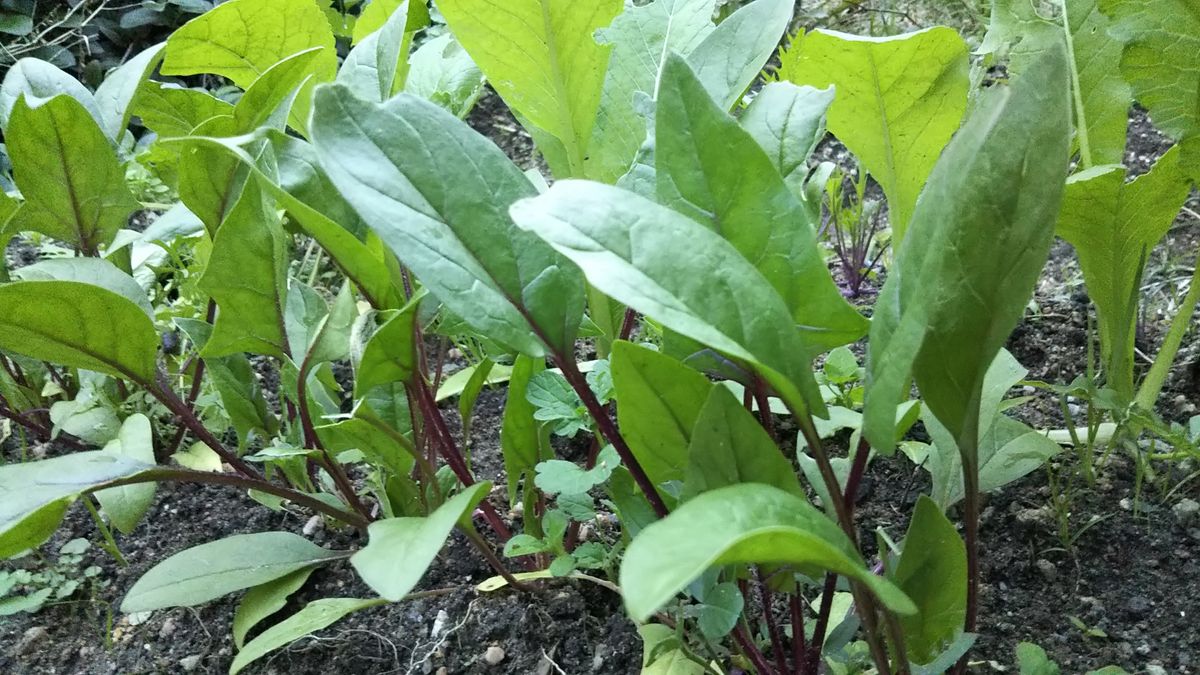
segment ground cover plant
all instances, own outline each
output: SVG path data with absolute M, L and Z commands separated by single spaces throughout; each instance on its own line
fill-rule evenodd
M 1135 483 L 1133 511 L 1156 489 L 1184 529 L 1192 525 L 1199 418 L 1158 405 L 1192 327 L 1200 288 L 1193 263 L 1153 347 L 1139 345 L 1146 271 L 1196 181 L 1198 23 L 1181 0 L 995 0 L 982 41 L 945 25 L 876 36 L 796 26 L 793 2 L 472 0 L 344 2 L 229 0 L 200 12 L 161 43 L 129 56 L 92 89 L 47 60 L 19 59 L 0 83 L 0 118 L 13 188 L 0 194 L 0 240 L 40 250 L 37 263 L 0 267 L 0 439 L 8 439 L 0 490 L 0 616 L 24 616 L 120 586 L 104 621 L 135 621 L 236 596 L 222 672 L 268 672 L 279 651 L 349 618 L 460 592 L 428 583 L 450 555 L 478 560 L 469 592 L 531 599 L 554 584 L 586 586 L 618 603 L 640 638 L 637 656 L 615 673 L 962 673 L 989 667 L 988 554 L 980 535 L 990 493 L 1042 475 L 1064 553 L 1100 520 L 1078 527 L 1073 505 L 1122 468 Z M 1009 337 L 1031 313 L 1057 235 L 1072 248 L 1096 319 L 1072 381 L 1031 379 Z M 84 561 L 102 553 L 123 569 L 128 547 L 161 516 L 155 501 L 173 484 L 217 485 L 275 524 L 157 552 L 124 586 Z M 466 121 L 487 101 L 505 107 L 536 149 L 524 166 Z M 902 463 L 923 486 L 886 504 L 895 519 L 865 521 L 860 499 L 875 471 Z M 1136 101 L 1169 140 L 1149 171 L 1124 164 L 1128 111 Z M 1059 671 L 1043 648 L 1026 642 L 1002 656 L 1023 674 Z M 428 652 L 413 638 L 408 671 L 428 670 L 452 631 L 438 616 Z M 526 672 L 494 644 L 463 669 Z M 1050 424 L 1015 414 L 1041 391 L 1063 413 Z M 503 387 L 503 403 L 485 420 L 488 387 Z M 820 155 L 834 142 L 851 157 L 840 166 Z M 548 643 L 537 668 L 562 672 Z M 210 510 L 224 526 L 253 516 Z M 1094 662 L 1080 672 L 1127 672 Z M 320 581 L 345 569 L 352 584 Z M 60 533 L 94 530 L 95 543 Z M 303 529 L 278 525 L 300 513 Z

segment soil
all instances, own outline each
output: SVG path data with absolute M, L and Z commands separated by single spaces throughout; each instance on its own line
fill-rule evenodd
M 974 672 L 1011 669 L 1015 644 L 1026 640 L 1038 643 L 1070 674 L 1115 663 L 1134 672 L 1200 673 L 1200 636 L 1193 616 L 1200 609 L 1200 524 L 1178 525 L 1170 508 L 1185 497 L 1200 498 L 1193 462 L 1159 466 L 1159 480 L 1138 487 L 1129 458 L 1115 455 L 1099 474 L 1095 489 L 1080 489 L 1070 506 L 1070 542 L 1060 537 L 1045 473 L 1037 472 L 988 496 L 981 529 L 984 569 L 981 633 Z M 494 573 L 462 537 L 455 535 L 416 590 L 438 592 L 428 597 L 359 612 L 249 667 L 245 672 L 286 675 L 312 673 L 550 673 L 614 675 L 639 672 L 641 643 L 614 593 L 598 586 L 570 581 L 543 582 L 528 596 L 508 589 L 482 594 L 474 586 Z M 168 554 L 230 534 L 274 530 L 302 533 L 312 514 L 301 511 L 272 512 L 233 490 L 207 486 L 163 485 L 152 512 L 132 535 L 118 539 L 129 566 L 119 567 L 96 545 L 85 563 L 103 567 L 99 580 L 64 603 L 49 606 L 36 614 L 0 618 L 0 674 L 225 673 L 234 653 L 229 627 L 237 598 L 223 599 L 198 608 L 157 612 L 137 624 L 115 609 L 134 580 Z M 1082 371 L 1086 353 L 1088 304 L 1070 247 L 1058 244 L 1036 294 L 1036 304 L 1007 345 L 1037 381 L 1067 383 Z M 858 509 L 865 538 L 879 526 L 899 540 L 917 495 L 929 487 L 927 475 L 900 454 L 876 460 L 867 472 Z M 504 480 L 497 440 L 505 392 L 491 387 L 480 396 L 470 439 L 474 465 L 481 477 Z M 493 93 L 482 100 L 469 122 L 492 137 L 524 167 L 540 166 L 535 150 Z M 1162 399 L 1162 415 L 1185 423 L 1200 396 L 1200 355 L 1194 341 L 1186 345 Z M 316 571 L 278 619 L 315 598 L 371 596 L 345 562 Z M 1133 113 L 1130 136 L 1130 164 L 1142 172 L 1167 145 L 1140 112 Z M 1042 427 L 1063 423 L 1056 399 L 1035 391 L 1033 401 L 1013 412 L 1032 425 Z M 1164 251 L 1188 262 L 1200 239 L 1200 229 L 1190 215 L 1169 235 Z M 51 551 L 75 536 L 101 541 L 87 513 L 76 507 L 45 551 Z M 1147 314 L 1139 344 L 1150 354 L 1161 337 L 1169 305 Z M 356 534 L 318 528 L 309 538 L 329 548 L 347 550 L 363 545 Z M 29 264 L 38 254 L 19 240 L 8 250 L 10 263 Z M 1148 270 L 1147 281 L 1172 273 L 1155 259 Z M 490 646 L 503 649 L 503 660 L 491 666 L 483 658 Z M 1052 465 L 1065 472 L 1073 460 L 1066 452 Z M 576 457 L 586 449 L 572 445 L 560 448 L 566 457 Z M 438 640 L 431 636 L 435 622 L 449 627 Z M 10 442 L 5 461 L 17 459 Z

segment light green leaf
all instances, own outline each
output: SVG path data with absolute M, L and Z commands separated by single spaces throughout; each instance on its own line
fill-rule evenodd
M 633 193 L 618 188 L 586 181 L 567 180 L 558 182 L 542 195 L 517 202 L 510 211 L 519 225 L 532 231 L 583 268 L 590 282 L 602 292 L 692 339 L 757 366 L 783 399 L 796 407 L 811 406 L 818 414 L 825 410 L 810 369 L 805 347 L 784 302 L 761 274 L 718 234 L 699 223 Z M 718 276 L 710 273 L 717 268 L 723 272 Z M 688 242 L 686 249 L 681 249 L 680 242 Z
M 345 87 L 327 86 L 318 90 L 313 128 L 314 144 L 330 179 L 383 241 L 438 300 L 480 332 L 532 357 L 544 356 L 547 344 L 554 352 L 571 353 L 583 308 L 583 281 L 580 272 L 538 239 L 514 226 L 506 210 L 513 201 L 536 193 L 526 177 L 496 146 L 432 103 L 402 93 L 382 105 L 355 99 Z
M 554 433 L 563 436 L 573 437 L 577 432 L 588 428 L 591 422 L 582 400 L 560 372 L 542 371 L 532 375 L 526 391 L 526 400 L 534 406 L 534 419 L 550 423 Z
M 718 25 L 688 56 L 688 61 L 712 97 L 726 110 L 734 106 L 759 75 L 769 58 L 774 55 L 782 37 L 792 19 L 795 8 L 792 0 L 756 0 L 742 6 Z
M 232 631 L 235 644 L 240 651 L 243 647 L 246 634 L 256 625 L 284 607 L 288 597 L 301 588 L 315 568 L 304 568 L 282 577 L 250 589 L 241 600 L 234 614 L 232 625 Z
M 454 34 L 508 105 L 530 125 L 556 139 L 565 154 L 565 166 L 551 166 L 557 176 L 582 176 L 587 149 L 598 108 L 611 48 L 597 43 L 593 37 L 597 29 L 607 26 L 622 9 L 622 0 L 593 0 L 583 4 L 568 0 L 443 0 L 437 4 Z
M 938 158 L 958 128 L 966 109 L 969 84 L 967 46 L 957 31 L 942 26 L 917 32 L 884 38 L 861 37 L 820 29 L 799 37 L 781 54 L 780 79 L 821 88 L 834 84 L 837 94 L 828 114 L 828 128 L 844 143 L 880 184 L 888 198 L 894 242 L 902 242 L 919 196 Z
M 1061 671 L 1058 665 L 1049 658 L 1044 649 L 1032 643 L 1022 642 L 1017 645 L 1016 653 L 1020 675 L 1059 675 Z
M 96 90 L 95 99 L 105 131 L 109 137 L 119 142 L 126 131 L 131 114 L 131 107 L 140 87 L 161 61 L 165 43 L 159 43 L 143 50 L 128 61 L 110 73 Z
M 0 286 L 0 349 L 32 358 L 123 377 L 148 387 L 155 382 L 158 336 L 149 318 L 138 306 L 117 294 L 94 285 L 70 281 L 23 281 Z
M 510 504 L 516 504 L 518 497 L 518 484 L 522 477 L 529 478 L 542 455 L 543 448 L 549 447 L 549 433 L 534 417 L 535 407 L 526 399 L 531 378 L 545 369 L 544 360 L 518 355 L 513 367 L 508 389 L 500 434 L 500 440 L 507 480 L 508 495 Z
M 725 486 L 743 483 L 758 483 L 770 485 L 804 498 L 804 494 L 791 464 L 755 417 L 741 405 L 725 387 L 713 387 L 698 417 L 691 436 L 683 495 L 684 499 Z
M 49 415 L 55 429 L 75 436 L 88 443 L 99 446 L 117 438 L 121 425 L 115 403 L 90 384 L 81 388 L 79 393 L 73 400 L 57 401 L 50 406 Z
M 351 557 L 351 563 L 364 582 L 383 597 L 394 602 L 402 600 L 420 580 L 457 523 L 470 516 L 471 512 L 487 495 L 491 488 L 490 482 L 481 482 L 466 488 L 460 493 L 447 501 L 426 518 L 393 518 L 376 521 L 369 526 L 368 545 Z
M 682 481 L 686 471 L 693 430 L 713 386 L 704 375 L 672 358 L 652 349 L 624 341 L 616 341 L 612 351 L 612 374 L 618 403 L 617 410 L 619 426 L 635 457 L 655 485 L 673 480 Z
M 411 56 L 409 75 L 403 91 L 431 101 L 443 107 L 459 118 L 465 118 L 484 91 L 484 75 L 464 48 L 448 33 L 424 42 Z
M 909 660 L 924 665 L 934 660 L 962 630 L 966 609 L 967 571 L 965 546 L 954 526 L 931 499 L 923 495 L 918 500 L 904 543 L 903 553 L 892 579 L 919 609 L 916 614 L 899 618 L 906 641 Z
M 125 534 L 132 532 L 153 503 L 156 490 L 154 483 L 142 483 L 96 491 L 95 496 L 116 527 Z M 156 464 L 153 446 L 153 435 L 150 419 L 139 413 L 128 417 L 122 425 L 117 438 L 106 445 L 103 451 L 121 457 L 126 457 L 148 465 Z
M 704 595 L 698 622 L 699 627 L 706 638 L 713 641 L 722 639 L 731 632 L 742 615 L 745 599 L 737 585 L 731 582 L 723 582 L 708 590 Z
M 353 293 L 348 284 L 343 284 L 342 288 L 330 306 L 328 313 L 315 328 L 311 340 L 302 356 L 303 362 L 301 369 L 306 372 L 319 364 L 341 360 L 348 357 L 351 326 L 357 317 L 357 310 Z
M 1076 132 L 1076 142 L 1085 170 L 1095 165 L 1116 164 L 1123 160 L 1131 92 L 1120 71 L 1122 44 L 1110 34 L 1110 22 L 1098 9 L 1096 0 L 1057 0 L 1054 14 L 1043 16 L 1030 0 L 993 0 L 990 26 L 980 53 L 1008 54 L 1007 71 L 1010 76 L 1019 76 L 1045 52 L 1063 41 L 1067 45 L 1073 98 L 1073 116 Z
M 350 87 L 359 98 L 380 102 L 384 101 L 403 88 L 407 78 L 408 58 L 414 33 L 430 23 L 425 1 L 391 0 L 379 0 L 370 4 L 355 25 L 355 47 L 346 58 L 335 80 Z
M 235 675 L 252 662 L 273 651 L 305 636 L 325 628 L 352 612 L 387 604 L 385 599 L 324 598 L 310 603 L 294 615 L 268 629 L 244 646 L 235 658 L 230 667 L 230 675 Z
M 223 356 L 240 352 L 247 352 L 285 358 L 290 352 L 284 327 L 288 257 L 286 238 L 274 210 L 256 187 L 248 187 L 217 233 L 209 263 L 199 282 L 201 289 L 216 301 L 220 309 L 210 339 L 203 352 L 205 357 Z
M 0 559 L 8 558 L 46 542 L 57 528 L 69 506 L 78 495 L 103 484 L 135 475 L 153 467 L 134 460 L 103 451 L 84 451 L 51 459 L 0 466 Z
M 1150 172 L 1126 183 L 1126 169 L 1119 166 L 1098 167 L 1075 175 L 1068 180 L 1056 232 L 1075 247 L 1090 297 L 1096 305 L 1107 384 L 1127 401 L 1133 398 L 1134 372 L 1134 345 L 1140 298 L 1141 274 L 1145 261 L 1170 228 L 1189 194 L 1192 182 L 1179 166 L 1180 152 L 1177 146 L 1159 158 Z
M 126 186 L 124 171 L 119 164 L 113 147 L 90 113 L 70 96 L 56 96 L 32 109 L 22 97 L 15 103 L 5 131 L 8 152 L 12 162 L 15 180 L 26 202 L 8 226 L 14 231 L 36 231 L 70 243 L 86 253 L 94 253 L 102 246 L 109 243 L 139 205 Z
M 647 133 L 645 118 L 637 111 L 634 101 L 637 91 L 655 97 L 664 56 L 670 53 L 688 56 L 714 28 L 712 21 L 716 0 L 656 0 L 648 4 L 629 6 L 609 26 L 598 31 L 596 37 L 598 42 L 612 46 L 611 58 L 602 89 L 596 120 L 585 161 L 585 175 L 600 182 L 613 183 L 627 171 Z
M 407 476 L 411 471 L 415 462 L 411 445 L 407 447 L 402 446 L 394 435 L 389 434 L 370 421 L 362 418 L 351 418 L 334 424 L 316 427 L 316 431 L 323 446 L 332 452 L 339 453 L 357 448 L 372 465 L 383 467 L 394 476 Z
M 222 458 L 214 451 L 202 442 L 195 442 L 185 449 L 179 450 L 171 455 L 171 459 L 181 466 L 198 472 L 219 473 L 223 470 Z
M 246 133 L 275 120 L 274 126 L 282 126 L 282 122 L 291 111 L 304 82 L 310 89 L 314 69 L 319 67 L 321 58 L 325 51 L 322 47 L 313 47 L 285 57 L 262 73 L 246 90 L 236 104 L 234 110 L 235 129 L 237 133 Z M 306 118 L 298 127 L 302 131 L 306 130 Z
M 535 483 L 540 490 L 551 495 L 580 495 L 605 482 L 620 463 L 620 459 L 612 445 L 606 447 L 598 453 L 595 465 L 590 469 L 585 469 L 573 462 L 562 460 L 548 460 L 537 464 Z
M 317 566 L 347 556 L 344 552 L 326 550 L 298 535 L 286 532 L 263 532 L 232 536 L 193 547 L 172 555 L 146 572 L 127 593 L 121 605 L 121 610 L 127 613 L 148 611 L 170 607 L 199 605 L 233 592 L 263 584 L 288 575 L 298 570 Z
M 430 19 L 426 2 L 418 0 L 371 0 L 355 22 L 352 43 L 356 45 L 364 41 L 364 39 L 382 29 L 389 19 L 393 18 L 398 14 L 404 16 L 401 25 L 409 25 L 406 32 L 416 31 L 429 25 Z
M 643 641 L 643 654 L 641 675 L 704 675 L 707 671 L 703 665 L 689 658 L 677 640 L 675 631 L 671 628 L 661 624 L 646 624 L 638 627 L 638 631 Z M 667 643 L 672 643 L 674 647 L 668 648 Z
M 769 157 L 747 130 L 713 101 L 683 58 L 671 55 L 664 64 L 656 116 L 656 165 L 658 201 L 700 222 L 727 239 L 773 286 L 789 308 L 811 357 L 834 346 L 850 343 L 865 335 L 869 323 L 845 300 L 833 281 L 816 238 L 816 224 L 809 220 L 809 213 L 789 189 Z
M 873 316 L 868 357 L 864 433 L 877 451 L 890 454 L 895 448 L 896 405 L 908 395 L 910 372 L 914 372 L 926 405 L 959 437 L 974 442 L 985 373 L 1021 316 L 1053 241 L 1053 223 L 1060 206 L 1070 135 L 1066 58 L 1060 49 L 1053 51 L 1011 86 L 991 89 L 938 162 L 915 212 L 910 233 L 896 255 L 895 268 L 902 273 L 889 276 Z
M 132 105 L 132 113 L 140 118 L 142 124 L 156 133 L 161 138 L 186 136 L 212 118 L 233 115 L 234 106 L 202 90 L 182 88 L 178 85 L 149 81 L 143 82 Z
M 18 279 L 29 281 L 48 280 L 71 281 L 86 283 L 106 289 L 123 297 L 141 308 L 149 318 L 153 319 L 153 311 L 146 293 L 134 279 L 107 260 L 98 258 L 54 258 L 41 261 L 14 271 L 13 276 Z
M 889 609 L 905 616 L 916 612 L 916 606 L 893 583 L 869 572 L 853 545 L 838 526 L 800 497 L 764 484 L 740 484 L 705 493 L 684 504 L 662 520 L 647 527 L 629 544 L 619 573 L 627 611 L 635 621 L 644 621 L 710 567 L 742 563 L 769 563 L 792 564 L 831 571 L 862 583 Z
M 383 322 L 368 340 L 357 365 L 355 386 L 356 396 L 361 396 L 374 387 L 393 382 L 410 382 L 416 367 L 416 360 L 414 324 L 417 305 L 413 304 L 403 310 L 392 310 L 378 314 L 378 320 Z
M 11 114 L 18 99 L 24 96 L 27 105 L 36 108 L 58 95 L 65 95 L 77 101 L 99 125 L 104 117 L 92 94 L 81 82 L 52 64 L 36 58 L 21 58 L 9 69 L 0 85 L 0 127 L 7 132 Z
M 794 195 L 801 200 L 806 198 L 804 187 L 809 172 L 807 161 L 815 148 L 825 135 L 825 115 L 835 96 L 834 86 L 823 89 L 794 85 L 789 82 L 770 82 L 759 91 L 740 119 L 740 123 L 765 152 Z

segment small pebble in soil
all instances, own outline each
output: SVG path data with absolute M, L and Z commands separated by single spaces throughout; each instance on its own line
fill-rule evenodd
M 198 668 L 203 657 L 200 655 L 190 655 L 179 660 L 180 668 L 185 672 L 190 672 L 194 671 Z
M 1127 613 L 1134 618 L 1140 618 L 1147 615 L 1151 607 L 1151 602 L 1145 596 L 1139 595 L 1135 595 L 1127 602 L 1126 607 Z
M 1038 569 L 1046 580 L 1053 583 L 1057 578 L 1058 574 L 1058 569 L 1051 561 L 1044 559 L 1040 559 L 1035 563 Z
M 1178 524 L 1182 527 L 1186 528 L 1194 523 L 1200 513 L 1200 502 L 1189 498 L 1185 498 L 1172 507 L 1172 511 Z
M 495 666 L 499 664 L 504 660 L 506 655 L 505 651 L 502 647 L 495 645 L 491 645 L 486 651 L 483 658 L 486 663 L 491 666 Z
M 168 617 L 161 626 L 159 632 L 159 637 L 162 639 L 167 639 L 177 631 L 177 621 L 172 617 Z
M 431 637 L 436 638 L 440 636 L 444 632 L 449 621 L 449 614 L 444 610 L 438 610 L 430 632 Z
M 303 534 L 310 537 L 314 535 L 317 531 L 323 527 L 323 518 L 319 515 L 314 515 L 306 522 L 302 529 Z
M 38 643 L 49 637 L 49 633 L 46 628 L 39 626 L 35 626 L 26 630 L 23 635 L 17 649 L 17 653 L 23 655 L 32 652 L 36 647 Z
M 1162 666 L 1155 664 L 1150 664 L 1145 667 L 1145 675 L 1167 675 L 1167 671 Z

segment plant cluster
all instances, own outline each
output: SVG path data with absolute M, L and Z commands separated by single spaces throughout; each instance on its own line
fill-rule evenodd
M 1181 25 L 1200 37 L 1200 25 L 1179 1 L 1062 0 L 1054 17 L 997 0 L 983 52 L 1008 64 L 1008 81 L 977 87 L 963 36 L 945 26 L 880 39 L 821 30 L 793 34 L 768 77 L 761 76 L 794 17 L 791 0 L 754 0 L 735 9 L 714 0 L 556 2 L 549 0 L 374 0 L 364 6 L 303 0 L 228 0 L 113 69 L 93 91 L 45 60 L 21 59 L 0 84 L 0 118 L 17 190 L 0 194 L 0 244 L 17 235 L 59 241 L 64 255 L 12 270 L 0 290 L 0 413 L 21 435 L 63 441 L 54 457 L 0 466 L 0 557 L 13 557 L 48 542 L 74 502 L 87 506 L 111 550 L 145 518 L 160 482 L 213 483 L 244 491 L 268 509 L 303 509 L 361 535 L 359 547 L 334 551 L 284 530 L 232 536 L 163 559 L 125 592 L 124 613 L 196 605 L 244 590 L 232 627 L 238 649 L 230 673 L 349 614 L 409 598 L 449 536 L 457 530 L 498 575 L 485 586 L 521 590 L 545 576 L 584 579 L 619 591 L 645 642 L 645 673 L 963 673 L 980 629 L 980 495 L 1032 472 L 1061 450 L 1056 442 L 1006 414 L 1025 371 L 1002 347 L 1024 313 L 1056 233 L 1075 245 L 1099 319 L 1102 372 L 1079 386 L 1107 404 L 1089 423 L 1089 445 L 1106 418 L 1132 448 L 1147 429 L 1172 430 L 1152 412 L 1200 294 L 1195 278 L 1149 373 L 1136 387 L 1132 339 L 1144 262 L 1184 202 L 1196 172 L 1198 50 L 1177 43 Z M 915 504 L 906 532 L 862 532 L 854 501 L 868 464 L 899 449 L 931 473 L 932 489 Z M 880 257 L 864 199 L 867 174 L 885 195 L 892 253 L 868 321 L 835 284 L 819 235 L 823 205 L 834 210 L 860 285 Z M 488 82 L 532 137 L 552 176 L 524 169 L 463 121 Z M 505 380 L 508 388 L 499 437 L 507 484 L 494 487 L 474 470 L 471 418 L 482 388 Z M 1121 165 L 1127 109 L 1135 97 L 1179 144 L 1133 182 Z M 376 596 L 321 598 L 261 630 L 316 568 L 346 561 Z M 828 130 L 861 166 L 854 199 L 809 156 Z M 128 228 L 130 214 L 178 195 L 144 232 Z M 582 463 L 558 457 L 565 437 L 589 448 Z M 1027 645 L 1028 672 L 1048 672 L 1049 660 Z M 196 76 L 222 79 L 220 95 L 193 86 Z M 469 365 L 446 378 L 452 347 Z M 609 512 L 620 529 L 589 538 Z M 461 435 L 442 403 L 456 396 Z M 930 443 L 906 437 L 921 420 Z M 963 535 L 947 514 L 958 505 Z

